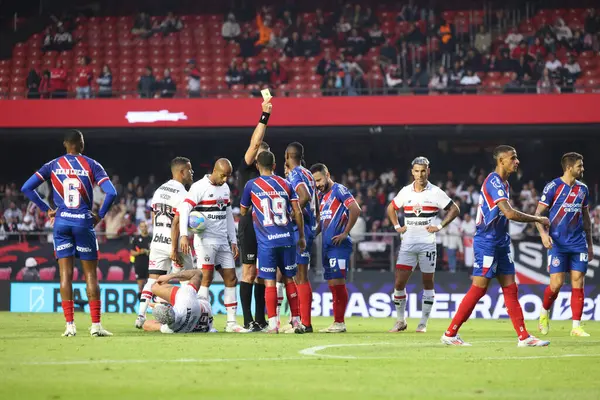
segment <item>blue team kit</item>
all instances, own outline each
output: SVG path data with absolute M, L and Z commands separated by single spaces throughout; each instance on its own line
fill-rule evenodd
M 296 264 L 310 265 L 310 250 L 315 237 L 317 220 L 316 211 L 316 188 L 314 178 L 309 170 L 301 166 L 297 166 L 287 175 L 287 179 L 290 183 L 294 191 L 298 192 L 299 186 L 303 185 L 309 194 L 310 200 L 303 209 L 304 225 L 304 230 L 306 242 L 306 247 L 305 251 L 298 250 L 296 257 Z M 294 226 L 295 236 L 295 240 L 298 241 L 299 237 L 296 226 Z
M 94 220 L 92 215 L 93 199 L 93 189 L 95 184 L 101 186 L 107 197 L 99 213 L 101 218 L 106 214 L 116 194 L 104 169 L 98 162 L 86 156 L 66 154 L 51 161 L 42 166 L 24 185 L 22 191 L 44 211 L 49 209 L 48 205 L 43 201 L 35 191 L 36 187 L 47 180 L 51 182 L 54 203 L 57 207 L 54 226 L 54 248 L 57 258 L 76 256 L 83 260 L 96 260 L 98 256 L 98 245 L 94 228 Z
M 553 247 L 548 252 L 549 273 L 567 272 L 573 269 L 584 273 L 587 271 L 588 259 L 586 236 L 583 226 L 582 212 L 588 205 L 589 190 L 586 185 L 577 180 L 571 187 L 560 178 L 556 178 L 545 186 L 539 203 L 549 207 L 550 235 L 553 241 Z

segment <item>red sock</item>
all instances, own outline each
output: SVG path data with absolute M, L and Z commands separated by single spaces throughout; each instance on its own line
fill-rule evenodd
M 543 302 L 543 307 L 545 310 L 549 310 L 557 297 L 559 292 L 553 292 L 550 286 L 549 285 L 545 288 Z
M 90 300 L 89 302 L 91 318 L 92 319 L 92 323 L 100 323 L 101 317 L 101 300 Z
M 581 321 L 583 311 L 584 301 L 584 289 L 578 289 L 572 288 L 571 300 L 572 318 L 575 321 Z
M 300 303 L 300 314 L 303 326 L 311 326 L 312 295 L 312 289 L 309 281 L 302 284 L 297 285 L 298 292 Z
M 276 317 L 277 313 L 277 288 L 274 286 L 266 286 L 265 289 L 265 301 L 267 310 L 267 314 L 268 318 Z
M 61 304 L 66 322 L 71 324 L 74 320 L 74 302 L 73 300 L 69 300 L 67 301 L 62 301 Z
M 512 322 L 515 330 L 520 340 L 526 339 L 530 336 L 525 326 L 523 314 L 521 306 L 518 300 L 518 287 L 516 283 L 512 284 L 502 288 L 504 294 L 504 298 L 507 311 Z
M 292 317 L 297 317 L 300 315 L 299 300 L 297 288 L 295 282 L 286 283 L 286 293 Z
M 344 323 L 345 321 L 344 317 L 348 301 L 348 294 L 347 289 L 345 284 L 340 285 L 336 285 L 332 288 L 337 292 L 337 301 L 334 302 L 334 321 L 340 323 Z
M 485 294 L 487 289 L 486 288 L 482 288 L 472 285 L 460 304 L 460 305 L 445 334 L 447 336 L 455 336 L 463 323 L 467 321 L 478 302 Z

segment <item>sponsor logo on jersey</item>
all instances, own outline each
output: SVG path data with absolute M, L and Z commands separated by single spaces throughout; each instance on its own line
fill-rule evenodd
M 544 188 L 543 193 L 546 194 L 555 186 L 555 183 L 553 182 L 551 182 Z
M 158 189 L 161 190 L 173 193 L 179 193 L 180 190 L 178 189 L 167 186 L 162 186 Z
M 67 244 L 63 244 L 56 247 L 56 251 L 60 251 L 74 247 L 72 243 L 65 243 Z
M 323 210 L 320 215 L 321 220 L 325 220 L 333 218 L 332 217 L 332 210 L 328 209 L 329 210 Z
M 61 212 L 60 215 L 60 217 L 67 218 L 82 219 L 86 219 L 86 214 L 76 214 L 68 212 Z
M 499 177 L 493 177 L 490 182 L 491 182 L 492 186 L 498 189 L 501 189 L 503 186 L 501 182 L 498 178 Z
M 412 218 L 406 218 L 406 225 L 417 226 L 425 226 L 429 225 L 430 222 L 430 218 L 426 220 L 420 220 L 416 221 Z
M 88 177 L 89 175 L 88 171 L 84 170 L 74 169 L 64 169 L 60 168 L 54 170 L 54 173 L 58 175 L 70 175 L 83 176 Z
M 165 193 L 161 193 L 160 196 L 160 198 L 165 200 L 169 200 L 171 199 L 171 195 Z
M 296 269 L 297 265 L 295 264 L 291 265 L 289 265 L 285 266 L 285 270 L 291 271 L 292 270 Z
M 288 232 L 284 233 L 272 234 L 267 236 L 268 240 L 274 240 L 283 238 L 287 238 L 291 237 L 291 236 L 290 232 Z
M 85 253 L 89 253 L 93 251 L 91 248 L 87 247 L 85 247 L 77 246 L 76 249 L 78 252 Z
M 575 192 L 571 192 L 569 195 L 569 197 L 575 197 L 576 195 L 576 193 Z
M 567 213 L 571 213 L 580 212 L 582 208 L 582 205 L 580 204 L 563 204 L 563 210 Z
M 154 236 L 153 241 L 154 243 L 171 244 L 171 238 L 163 235 L 159 233 Z
M 276 271 L 276 269 L 275 268 L 271 268 L 261 267 L 260 269 L 265 272 L 270 273 L 275 273 Z
M 227 216 L 222 214 L 217 214 L 207 213 L 207 219 L 219 220 L 223 220 L 227 218 Z
M 583 190 L 580 190 L 578 194 L 578 198 L 582 199 L 583 200 L 586 194 L 585 193 Z
M 254 254 L 247 254 L 246 256 L 249 261 L 251 261 L 255 260 L 256 255 Z

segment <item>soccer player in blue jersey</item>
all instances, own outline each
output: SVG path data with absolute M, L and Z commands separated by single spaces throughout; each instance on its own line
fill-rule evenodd
M 91 336 L 113 336 L 110 332 L 104 329 L 100 324 L 101 308 L 100 292 L 97 277 L 98 255 L 98 246 L 94 227 L 106 214 L 117 195 L 116 191 L 104 169 L 98 162 L 81 154 L 84 149 L 84 138 L 79 130 L 71 130 L 66 135 L 63 143 L 66 150 L 66 155 L 61 156 L 43 165 L 22 187 L 21 191 L 43 211 L 47 212 L 50 217 L 55 219 L 53 231 L 55 253 L 59 263 L 61 304 L 66 321 L 66 329 L 63 336 L 76 336 L 76 330 L 74 322 L 74 308 L 72 287 L 74 258 L 78 257 L 81 261 L 87 285 L 87 293 L 92 321 Z M 57 209 L 51 210 L 49 204 L 45 202 L 35 190 L 39 185 L 48 180 L 52 181 L 53 199 Z M 93 201 L 93 188 L 96 183 L 107 194 L 98 214 L 92 213 Z
M 571 332 L 571 336 L 579 336 L 586 337 L 591 336 L 580 326 L 584 303 L 584 280 L 588 264 L 594 258 L 591 230 L 591 220 L 588 207 L 589 192 L 587 186 L 579 180 L 584 176 L 583 155 L 573 152 L 562 155 L 561 162 L 563 172 L 562 176 L 551 181 L 545 187 L 537 208 L 536 215 L 542 215 L 549 210 L 550 226 L 548 230 L 540 224 L 536 224 L 544 246 L 548 249 L 548 261 L 550 276 L 550 283 L 545 289 L 542 309 L 539 322 L 539 330 L 545 336 L 549 331 L 549 311 L 564 283 L 566 273 L 570 271 L 570 279 L 572 288 L 571 297 L 571 306 L 573 323 Z
M 522 309 L 518 300 L 518 289 L 515 279 L 515 268 L 510 251 L 510 237 L 508 233 L 508 221 L 533 222 L 548 226 L 549 222 L 548 218 L 526 214 L 513 209 L 509 202 L 510 187 L 507 181 L 509 176 L 517 171 L 519 164 L 516 150 L 510 146 L 503 145 L 497 147 L 493 153 L 496 164 L 495 171 L 488 175 L 482 186 L 480 194 L 476 220 L 476 233 L 474 239 L 475 262 L 473 268 L 472 286 L 462 301 L 450 325 L 441 338 L 442 343 L 447 345 L 464 346 L 471 346 L 460 338 L 458 331 L 463 323 L 467 321 L 479 300 L 484 296 L 492 279 L 496 277 L 502 287 L 507 312 L 517 333 L 519 347 L 534 347 L 547 346 L 550 342 L 541 340 L 529 334 L 525 326 Z
M 296 329 L 300 325 L 298 296 L 296 286 L 293 279 L 296 274 L 296 244 L 300 252 L 305 250 L 306 244 L 303 215 L 298 203 L 298 198 L 288 181 L 274 174 L 275 164 L 275 156 L 269 151 L 262 151 L 257 158 L 257 165 L 260 176 L 249 181 L 246 185 L 240 202 L 242 216 L 247 214 L 250 207 L 252 207 L 252 217 L 258 245 L 258 277 L 265 280 L 265 299 L 268 317 L 268 326 L 263 331 L 267 333 L 278 333 L 277 318 L 277 302 L 276 273 L 279 268 L 282 274 L 292 317 L 292 326 Z M 295 239 L 292 217 L 298 228 L 298 240 Z M 289 332 L 294 333 L 294 329 Z
M 308 276 L 308 270 L 310 262 L 310 255 L 313 241 L 315 236 L 318 218 L 318 212 L 316 186 L 314 178 L 311 172 L 301 164 L 304 158 L 304 147 L 299 142 L 293 142 L 287 146 L 285 154 L 285 165 L 287 172 L 286 177 L 291 184 L 298 197 L 299 206 L 303 213 L 304 223 L 304 235 L 306 239 L 306 249 L 296 255 L 296 261 L 298 270 L 295 281 L 297 286 L 300 305 L 300 313 L 302 325 L 296 328 L 310 334 L 313 331 L 311 320 L 312 290 Z M 298 227 L 294 227 L 296 239 L 299 240 Z
M 319 222 L 316 234 L 322 233 L 322 246 L 324 277 L 328 282 L 333 298 L 334 323 L 330 327 L 320 330 L 320 332 L 333 333 L 346 332 L 344 315 L 348 301 L 348 294 L 345 281 L 347 269 L 349 265 L 353 247 L 350 232 L 361 213 L 361 209 L 347 188 L 341 184 L 333 182 L 327 167 L 323 163 L 313 165 L 310 169 L 316 182 L 316 186 L 319 191 Z

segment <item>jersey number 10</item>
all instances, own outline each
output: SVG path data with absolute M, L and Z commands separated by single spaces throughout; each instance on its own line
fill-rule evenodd
M 275 225 L 280 226 L 286 226 L 288 222 L 287 215 L 286 204 L 286 200 L 283 198 L 262 198 L 261 201 L 261 205 L 263 217 L 263 225 L 266 227 Z

